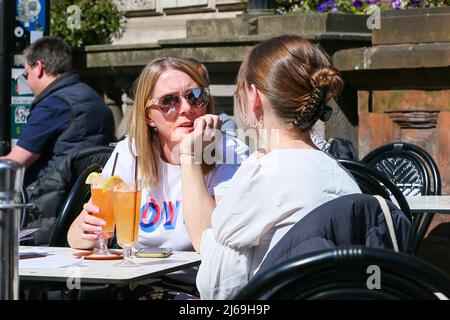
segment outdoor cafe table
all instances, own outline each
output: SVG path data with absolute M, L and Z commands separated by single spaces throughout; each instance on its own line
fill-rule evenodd
M 139 265 L 134 267 L 126 267 L 116 266 L 123 260 L 85 260 L 78 264 L 55 268 L 21 268 L 19 262 L 19 275 L 21 281 L 33 282 L 37 281 L 44 282 L 65 282 L 71 277 L 79 277 L 81 283 L 110 284 L 127 284 L 143 282 L 160 276 L 165 274 L 195 266 L 200 264 L 200 255 L 195 252 L 179 251 L 174 251 L 173 254 L 165 258 L 135 258 L 134 261 Z M 74 253 L 83 251 L 70 248 L 50 247 L 37 247 L 49 255 L 41 258 L 30 258 L 33 259 L 49 259 L 55 256 L 72 257 Z M 37 248 L 21 246 L 19 250 Z
M 442 195 L 438 196 L 416 196 L 406 197 L 408 203 L 410 207 L 411 213 L 424 213 L 429 212 L 450 214 L 450 195 Z

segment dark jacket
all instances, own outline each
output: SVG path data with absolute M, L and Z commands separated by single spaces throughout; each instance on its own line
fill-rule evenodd
M 319 250 L 332 248 L 343 245 L 359 245 L 376 248 L 393 248 L 391 239 L 385 221 L 384 215 L 377 199 L 371 195 L 363 194 L 350 194 L 330 201 L 316 208 L 292 227 L 269 252 L 260 267 L 257 274 L 264 272 L 279 263 L 293 257 Z M 411 253 L 411 240 L 412 234 L 411 223 L 404 213 L 391 202 L 386 200 L 390 210 L 396 233 L 399 250 L 407 253 Z
M 341 138 L 339 138 L 335 137 L 337 138 L 332 138 L 329 142 L 330 144 L 328 149 L 327 152 L 334 156 L 337 159 L 358 160 L 358 154 L 356 150 L 351 141 Z
M 36 107 L 41 104 L 51 107 L 51 105 L 57 103 L 66 105 L 72 115 L 69 125 L 61 128 L 61 133 L 56 139 L 52 145 L 53 147 L 47 151 L 27 170 L 28 174 L 25 183 L 27 185 L 38 178 L 42 177 L 54 168 L 60 163 L 69 155 L 77 151 L 93 146 L 107 145 L 110 142 L 114 141 L 115 126 L 112 112 L 102 99 L 98 93 L 87 85 L 81 82 L 77 73 L 67 73 L 60 76 L 45 89 L 33 102 L 30 109 L 31 115 Z

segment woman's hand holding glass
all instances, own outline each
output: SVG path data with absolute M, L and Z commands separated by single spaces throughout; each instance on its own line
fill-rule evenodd
M 99 208 L 90 203 L 85 203 L 83 207 L 82 216 L 82 223 L 79 224 L 79 227 L 82 231 L 81 238 L 85 240 L 89 240 L 93 241 L 98 240 L 103 231 L 103 227 L 106 225 L 106 221 L 102 219 L 95 216 L 99 212 Z

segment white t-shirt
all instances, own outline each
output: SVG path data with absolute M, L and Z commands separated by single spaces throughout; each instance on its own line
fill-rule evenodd
M 267 253 L 293 225 L 321 204 L 343 195 L 361 192 L 356 182 L 331 156 L 322 151 L 307 149 L 285 149 L 273 151 L 259 159 L 254 155 L 250 156 L 241 166 L 230 182 L 230 186 L 212 214 L 212 227 L 203 232 L 200 251 L 202 260 L 197 277 L 197 287 L 203 299 L 227 299 L 235 295 L 257 271 Z
M 184 223 L 181 199 L 181 166 L 167 163 L 160 159 L 159 163 L 160 179 L 159 183 L 150 190 L 143 189 L 141 193 L 141 214 L 139 222 L 139 237 L 135 250 L 144 246 L 151 247 L 167 247 L 176 250 L 193 251 L 194 249 Z M 228 182 L 233 176 L 240 164 L 248 155 L 248 149 L 246 145 L 235 138 L 224 135 L 222 142 L 216 151 L 218 157 L 223 160 L 223 164 L 218 164 L 204 179 L 211 195 L 222 196 L 227 188 Z M 135 160 L 129 149 L 128 138 L 119 142 L 105 166 L 102 174 L 107 176 L 111 175 L 115 154 L 119 153 L 118 159 L 114 175 L 120 176 L 126 183 L 132 183 L 134 179 Z

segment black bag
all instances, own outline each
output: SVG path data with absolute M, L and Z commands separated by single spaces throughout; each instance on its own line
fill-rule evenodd
M 332 155 L 337 159 L 349 160 L 353 160 L 357 161 L 358 160 L 358 156 L 355 148 L 352 143 L 348 140 L 341 138 L 332 138 L 329 140 L 330 146 L 327 152 Z

